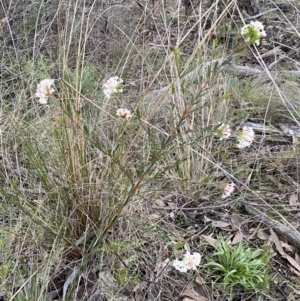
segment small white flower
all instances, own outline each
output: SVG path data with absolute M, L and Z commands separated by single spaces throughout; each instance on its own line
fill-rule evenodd
M 196 270 L 197 266 L 199 265 L 201 261 L 201 257 L 200 253 L 195 252 L 191 254 L 190 252 L 186 252 L 182 260 L 177 259 L 172 263 L 173 267 L 181 272 L 186 272 L 189 270 Z
M 221 186 L 222 190 L 223 190 L 223 194 L 221 198 L 224 199 L 228 197 L 234 192 L 236 185 L 233 183 L 227 183 L 229 184 L 225 184 Z
M 223 139 L 227 139 L 231 136 L 232 132 L 229 125 L 225 124 L 221 124 L 220 126 L 216 128 L 216 130 L 215 135 L 220 138 L 219 139 L 221 142 Z
M 117 110 L 116 115 L 121 118 L 126 119 L 130 119 L 132 117 L 132 113 L 127 109 L 126 109 L 121 108 Z
M 238 142 L 237 147 L 240 148 L 244 148 L 250 146 L 253 142 L 255 138 L 255 134 L 252 127 L 244 126 L 242 130 L 243 131 L 238 132 L 237 135 L 237 140 Z
M 252 21 L 251 20 L 250 25 L 254 27 L 254 29 L 256 29 L 261 39 L 262 38 L 266 38 L 267 35 L 265 31 L 264 30 L 264 25 L 259 21 Z
M 35 96 L 39 98 L 39 102 L 42 104 L 47 104 L 49 97 L 55 91 L 53 87 L 54 85 L 54 80 L 52 79 L 45 79 L 40 82 L 37 87 L 37 91 L 35 94 Z
M 264 38 L 266 38 L 267 35 L 264 29 L 264 25 L 259 21 L 251 21 L 250 24 L 248 24 L 241 28 L 241 33 L 244 38 L 245 38 L 246 42 L 250 42 L 251 40 L 258 46 L 260 45 L 260 40 Z M 253 38 L 255 38 L 254 41 L 253 40 Z
M 174 268 L 181 272 L 187 272 L 188 269 L 187 266 L 184 261 L 176 259 L 177 260 L 174 260 L 173 264 L 172 264 Z
M 123 80 L 120 78 L 116 76 L 108 79 L 103 85 L 103 91 L 106 97 L 109 98 L 114 94 L 119 92 L 120 93 L 124 92 L 123 91 L 122 86 Z
M 187 252 L 184 257 L 183 260 L 183 261 L 189 270 L 190 269 L 196 270 L 197 266 L 199 265 L 201 261 L 201 257 L 200 253 L 194 252 L 192 254 L 189 252 Z

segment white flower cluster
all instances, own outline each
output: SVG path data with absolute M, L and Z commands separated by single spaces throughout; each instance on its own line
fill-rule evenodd
M 244 126 L 240 132 L 239 130 L 236 134 L 237 143 L 236 146 L 241 149 L 247 147 L 248 147 L 252 144 L 255 139 L 255 134 L 253 128 L 248 126 Z M 229 126 L 230 125 L 222 124 L 216 128 L 215 133 L 219 138 L 219 140 L 227 139 L 231 136 L 232 132 Z M 233 183 L 226 183 L 221 185 L 220 189 L 224 192 L 223 193 L 221 198 L 224 199 L 230 196 L 234 191 L 236 187 L 237 186 Z
M 172 263 L 173 267 L 181 272 L 186 272 L 189 270 L 196 270 L 197 266 L 199 265 L 201 261 L 201 257 L 200 253 L 194 252 L 191 255 L 191 253 L 187 251 L 182 260 L 177 259 Z
M 236 134 L 237 140 L 237 144 L 236 146 L 241 149 L 250 146 L 253 142 L 255 138 L 255 134 L 253 128 L 252 128 L 248 126 L 244 126 L 241 131 L 240 131 Z M 229 125 L 223 123 L 215 129 L 215 133 L 214 133 L 218 138 L 219 136 L 219 140 L 227 139 L 231 136 L 233 131 L 230 129 Z
M 255 134 L 252 128 L 248 126 L 244 126 L 241 131 L 240 130 L 237 134 L 237 140 L 238 142 L 237 147 L 240 148 L 244 148 L 250 146 L 253 142 L 255 138 Z
M 117 110 L 116 113 L 117 116 L 123 119 L 130 119 L 132 117 L 132 113 L 127 109 L 126 109 L 121 108 Z
M 109 98 L 113 95 L 117 93 L 122 93 L 123 91 L 122 85 L 123 81 L 122 79 L 116 76 L 112 77 L 110 77 L 103 85 L 103 92 L 107 98 Z M 128 119 L 132 118 L 132 114 L 128 109 L 120 108 L 116 111 L 116 114 L 119 118 L 124 119 Z
M 35 96 L 39 98 L 39 102 L 42 104 L 47 104 L 49 98 L 51 94 L 55 91 L 53 87 L 54 85 L 54 79 L 44 79 L 39 83 L 37 87 L 37 91 L 35 94 Z
M 267 35 L 264 29 L 264 25 L 259 21 L 251 21 L 250 24 L 248 24 L 241 28 L 241 33 L 243 37 L 244 37 L 246 42 L 250 42 L 250 41 L 254 43 L 258 46 L 260 45 L 260 40 L 264 38 L 266 38 Z
M 103 85 L 103 91 L 106 97 L 108 98 L 112 97 L 110 96 L 117 93 L 122 93 L 123 91 L 122 86 L 123 80 L 120 78 L 116 76 L 109 78 Z
M 223 139 L 227 139 L 231 136 L 232 132 L 229 125 L 222 123 L 224 124 L 222 124 L 216 128 L 215 134 L 219 139 L 221 142 Z

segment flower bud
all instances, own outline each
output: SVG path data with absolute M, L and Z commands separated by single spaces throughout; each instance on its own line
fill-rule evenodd
M 171 51 L 175 51 L 176 50 L 176 46 L 172 44 L 169 46 L 169 47 Z
M 217 38 L 217 34 L 215 32 L 211 32 L 210 35 L 211 39 L 213 39 L 213 40 Z

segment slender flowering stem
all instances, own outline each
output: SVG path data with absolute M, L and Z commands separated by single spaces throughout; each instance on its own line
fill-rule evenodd
M 103 153 L 111 158 L 115 163 L 119 165 L 120 168 L 124 173 L 130 181 L 133 186 L 133 183 L 131 177 L 127 171 L 121 166 L 118 163 L 118 162 L 113 159 L 111 155 L 108 154 L 105 150 L 101 148 L 101 150 L 99 147 L 99 143 L 95 140 L 89 136 L 86 135 L 86 137 L 95 147 L 99 148 Z M 76 128 L 85 134 L 83 126 L 74 119 L 73 116 L 70 116 L 67 111 L 62 105 L 55 97 L 54 95 L 50 95 L 53 100 L 56 100 L 65 115 L 71 120 L 72 124 L 74 124 Z M 62 79 L 60 79 L 61 81 L 65 83 L 71 88 L 75 90 L 75 88 L 71 86 L 71 85 L 67 83 Z M 77 92 L 81 95 L 79 96 L 83 96 L 79 91 Z

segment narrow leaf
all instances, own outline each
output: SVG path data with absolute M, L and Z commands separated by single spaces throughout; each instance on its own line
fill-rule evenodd
M 88 128 L 85 124 L 83 127 L 83 129 L 85 134 L 88 138 L 90 135 L 90 133 Z

